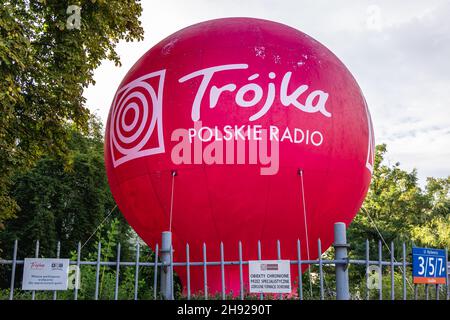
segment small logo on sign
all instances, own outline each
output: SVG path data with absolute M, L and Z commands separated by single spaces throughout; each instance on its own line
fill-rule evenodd
M 278 265 L 279 264 L 261 264 L 261 271 L 277 271 L 279 270 Z
M 59 271 L 63 269 L 63 263 L 52 263 L 51 266 L 51 270 L 53 271 L 57 271 L 57 270 Z
M 42 263 L 36 262 L 32 262 L 31 265 L 31 269 L 38 270 L 40 270 L 44 269 L 45 265 Z

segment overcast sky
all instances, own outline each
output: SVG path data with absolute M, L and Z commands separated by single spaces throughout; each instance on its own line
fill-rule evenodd
M 374 126 L 376 143 L 388 143 L 388 160 L 392 163 L 399 161 L 402 168 L 409 170 L 417 167 L 421 184 L 425 182 L 426 176 L 443 177 L 450 174 L 450 0 L 367 1 L 361 0 L 324 1 L 278 0 L 142 0 L 143 12 L 141 19 L 145 33 L 144 42 L 120 43 L 117 49 L 122 61 L 122 67 L 115 67 L 113 63 L 105 61 L 95 72 L 96 85 L 88 88 L 85 92 L 88 107 L 106 122 L 108 111 L 115 92 L 122 78 L 139 57 L 163 38 L 184 27 L 206 20 L 223 17 L 242 16 L 268 19 L 289 25 L 313 37 L 334 52 L 344 63 L 352 73 L 361 87 L 370 109 Z

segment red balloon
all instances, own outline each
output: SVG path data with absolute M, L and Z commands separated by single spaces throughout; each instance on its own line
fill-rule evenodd
M 258 260 L 258 240 L 261 240 L 262 259 L 278 259 L 277 240 L 281 245 L 280 258 L 297 260 L 297 239 L 301 241 L 301 259 L 317 259 L 319 238 L 324 252 L 333 242 L 333 226 L 335 222 L 350 223 L 362 204 L 370 182 L 373 162 L 374 136 L 369 112 L 360 88 L 344 64 L 323 45 L 300 31 L 279 23 L 251 18 L 227 18 L 208 21 L 185 28 L 167 37 L 144 54 L 129 71 L 118 88 L 108 116 L 105 140 L 105 161 L 111 191 L 122 213 L 141 238 L 151 247 L 160 242 L 162 231 L 173 231 L 174 261 L 186 261 L 186 246 L 189 242 L 191 262 L 203 262 L 202 244 L 206 244 L 208 261 L 220 261 L 220 243 L 223 242 L 225 260 L 239 260 L 238 242 L 242 241 L 242 259 Z M 225 277 L 226 290 L 239 291 L 240 276 L 238 267 L 227 267 Z M 220 267 L 208 267 L 208 285 L 210 292 L 221 290 Z M 193 291 L 203 289 L 203 267 L 194 265 L 191 269 L 191 286 Z M 177 271 L 186 286 L 186 269 L 180 266 Z M 243 281 L 248 286 L 247 270 L 245 266 Z

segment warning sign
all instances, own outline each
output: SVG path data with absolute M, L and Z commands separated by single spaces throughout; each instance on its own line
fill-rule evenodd
M 249 281 L 250 293 L 291 293 L 291 285 L 290 264 L 289 260 L 265 260 L 263 261 L 249 261 Z

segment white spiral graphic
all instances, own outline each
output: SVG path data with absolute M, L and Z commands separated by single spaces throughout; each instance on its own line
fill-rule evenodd
M 165 70 L 151 73 L 141 77 L 127 84 L 120 89 L 115 96 L 111 113 L 109 130 L 111 151 L 114 167 L 133 159 L 140 157 L 164 152 L 164 147 L 162 133 L 162 96 Z M 153 134 L 158 134 L 158 146 L 154 147 L 148 147 L 147 145 Z M 155 77 L 159 77 L 159 84 L 156 91 L 147 80 Z M 158 127 L 157 133 L 154 132 L 157 125 Z M 127 122 L 127 118 L 132 120 Z

